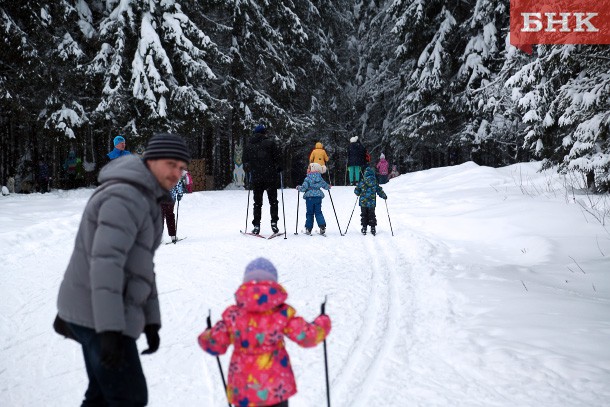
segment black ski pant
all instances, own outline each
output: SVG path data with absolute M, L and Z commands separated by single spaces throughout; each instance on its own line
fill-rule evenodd
M 120 367 L 113 369 L 105 368 L 101 362 L 101 345 L 100 338 L 95 330 L 74 324 L 68 323 L 71 332 L 76 340 L 81 344 L 89 383 L 81 407 L 135 407 L 146 406 L 148 399 L 146 380 L 143 372 L 135 339 L 126 336 L 122 337 L 124 350 L 123 355 L 124 359 Z
M 166 221 L 168 234 L 170 236 L 176 236 L 176 224 L 174 210 L 174 202 L 161 202 L 161 207 L 163 219 Z
M 263 198 L 263 192 L 267 191 L 267 195 L 270 207 L 271 223 L 277 223 L 279 219 L 278 213 L 278 209 L 277 190 L 276 186 L 264 186 L 266 185 L 261 186 L 253 185 L 253 198 L 254 202 L 253 213 L 253 219 L 252 224 L 255 226 L 260 226 L 261 216 L 262 212 Z
M 377 221 L 375 211 L 375 207 L 361 207 L 361 224 L 363 227 L 368 226 L 375 226 L 377 225 Z

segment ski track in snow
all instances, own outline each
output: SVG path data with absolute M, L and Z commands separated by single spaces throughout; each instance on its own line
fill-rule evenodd
M 332 388 L 336 389 L 335 399 L 342 400 L 341 405 L 362 406 L 371 405 L 373 390 L 380 387 L 391 387 L 392 381 L 376 380 L 376 378 L 384 378 L 383 369 L 385 364 L 394 360 L 388 357 L 396 347 L 399 334 L 405 334 L 404 326 L 408 319 L 403 317 L 403 310 L 407 309 L 400 295 L 400 281 L 399 274 L 403 273 L 407 278 L 410 271 L 407 264 L 403 261 L 398 248 L 393 246 L 394 253 L 389 254 L 387 233 L 381 233 L 376 236 L 361 236 L 362 242 L 363 261 L 370 264 L 369 279 L 365 282 L 370 290 L 365 297 L 367 307 L 363 315 L 363 325 L 358 331 L 359 333 L 347 353 L 350 357 L 343 366 L 339 367 L 338 380 L 334 380 Z

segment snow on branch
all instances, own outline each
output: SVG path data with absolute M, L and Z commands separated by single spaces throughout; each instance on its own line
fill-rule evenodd
M 72 102 L 71 107 L 66 107 L 65 104 L 59 109 L 51 114 L 45 123 L 45 128 L 58 130 L 64 133 L 67 137 L 71 139 L 75 138 L 74 130 L 72 129 L 79 127 L 88 121 L 86 114 L 82 105 L 76 102 Z

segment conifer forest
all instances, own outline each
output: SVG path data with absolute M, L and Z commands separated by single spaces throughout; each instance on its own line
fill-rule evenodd
M 128 150 L 140 154 L 154 131 L 175 132 L 185 137 L 194 158 L 206 160 L 205 170 L 219 189 L 231 184 L 235 152 L 242 149 L 256 124 L 263 123 L 281 147 L 286 186 L 294 186 L 301 179 L 312 147 L 320 140 L 330 156 L 329 168 L 335 184 L 343 185 L 349 139 L 357 135 L 376 162 L 382 152 L 402 173 L 472 161 L 480 165 L 496 167 L 531 160 L 542 161 L 545 167 L 584 178 L 592 190 L 607 193 L 610 183 L 610 45 L 536 45 L 531 56 L 509 44 L 509 0 L 0 0 L 0 185 L 13 176 L 18 190 L 35 179 L 39 161 L 45 161 L 60 186 L 64 162 L 71 150 L 81 159 L 89 182 L 94 183 L 117 134 L 125 136 Z

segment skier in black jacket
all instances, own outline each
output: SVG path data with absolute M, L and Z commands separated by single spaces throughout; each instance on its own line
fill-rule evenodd
M 251 187 L 253 191 L 253 219 L 252 223 L 254 227 L 252 231 L 253 234 L 259 234 L 262 208 L 263 192 L 266 191 L 270 206 L 271 226 L 273 233 L 278 233 L 279 229 L 277 223 L 279 219 L 278 212 L 278 203 L 277 196 L 278 180 L 277 173 L 280 173 L 282 170 L 278 148 L 275 142 L 272 138 L 267 136 L 267 132 L 264 125 L 260 124 L 254 128 L 253 134 L 245 148 L 243 156 L 244 168 L 248 174 L 247 176 Z

